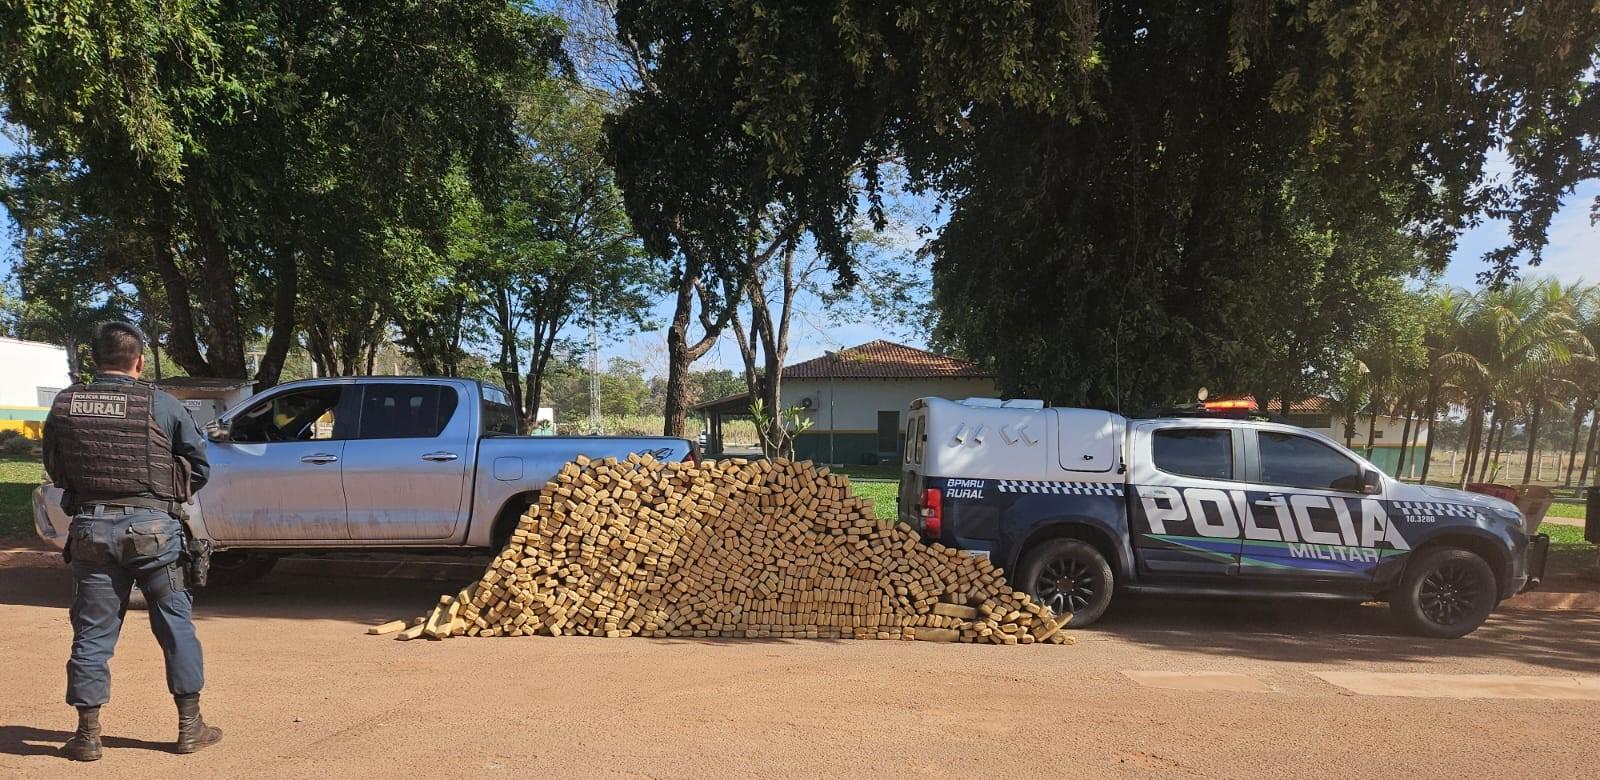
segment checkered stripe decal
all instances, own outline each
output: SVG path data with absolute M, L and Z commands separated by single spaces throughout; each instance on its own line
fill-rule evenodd
M 1472 518 L 1479 517 L 1479 511 L 1469 505 L 1441 502 L 1401 501 L 1395 501 L 1392 506 L 1403 515 L 1410 516 L 1416 515 L 1449 516 Z
M 1124 494 L 1123 485 L 1116 483 L 1041 481 L 1030 480 L 997 480 L 997 486 L 1000 493 L 1029 493 L 1040 494 L 1120 496 Z

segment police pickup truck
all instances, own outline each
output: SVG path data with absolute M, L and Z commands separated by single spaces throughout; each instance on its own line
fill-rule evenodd
M 646 453 L 659 460 L 686 461 L 698 456 L 689 440 L 673 437 L 517 436 L 516 412 L 502 389 L 469 379 L 414 377 L 359 377 L 304 380 L 272 387 L 226 411 L 208 433 L 211 478 L 187 507 L 191 530 L 216 548 L 210 573 L 215 584 L 239 584 L 267 574 L 281 554 L 357 550 L 495 551 L 506 544 L 519 518 L 562 466 L 581 455 L 596 459 Z M 34 493 L 33 508 L 38 536 L 59 548 L 64 544 L 71 519 L 61 508 L 62 491 L 47 479 Z
M 1404 626 L 1427 637 L 1460 637 L 1480 626 L 1501 600 L 1536 586 L 1543 572 L 1549 537 L 1530 537 L 1515 505 L 1486 495 L 1399 482 L 1324 435 L 1289 425 L 1203 411 L 1142 420 L 1090 409 L 1046 408 L 1039 401 L 923 398 L 910 406 L 898 514 L 931 541 L 985 555 L 1009 572 L 1013 584 L 1084 626 L 1100 618 L 1116 592 L 1198 595 L 1260 595 L 1386 601 Z

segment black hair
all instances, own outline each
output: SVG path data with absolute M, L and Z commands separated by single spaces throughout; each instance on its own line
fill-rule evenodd
M 103 370 L 131 370 L 144 351 L 145 335 L 135 326 L 127 322 L 113 321 L 102 324 L 98 329 L 91 344 L 91 353 L 97 368 Z

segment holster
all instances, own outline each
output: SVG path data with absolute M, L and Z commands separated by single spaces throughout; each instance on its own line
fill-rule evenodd
M 189 525 L 187 513 L 184 507 L 179 505 L 174 515 L 182 526 L 185 540 L 181 559 L 184 565 L 187 581 L 190 587 L 204 587 L 207 583 L 209 568 L 213 551 L 212 543 L 208 540 L 197 538 Z
M 212 544 L 207 540 L 197 539 L 186 532 L 186 541 L 183 559 L 189 584 L 198 587 L 203 587 L 207 584 L 209 567 L 212 555 Z

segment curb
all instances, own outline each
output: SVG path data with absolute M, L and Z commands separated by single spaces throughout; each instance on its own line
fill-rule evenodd
M 1546 592 L 1535 591 L 1516 596 L 1501 603 L 1501 608 L 1537 611 L 1593 611 L 1600 612 L 1600 592 Z

